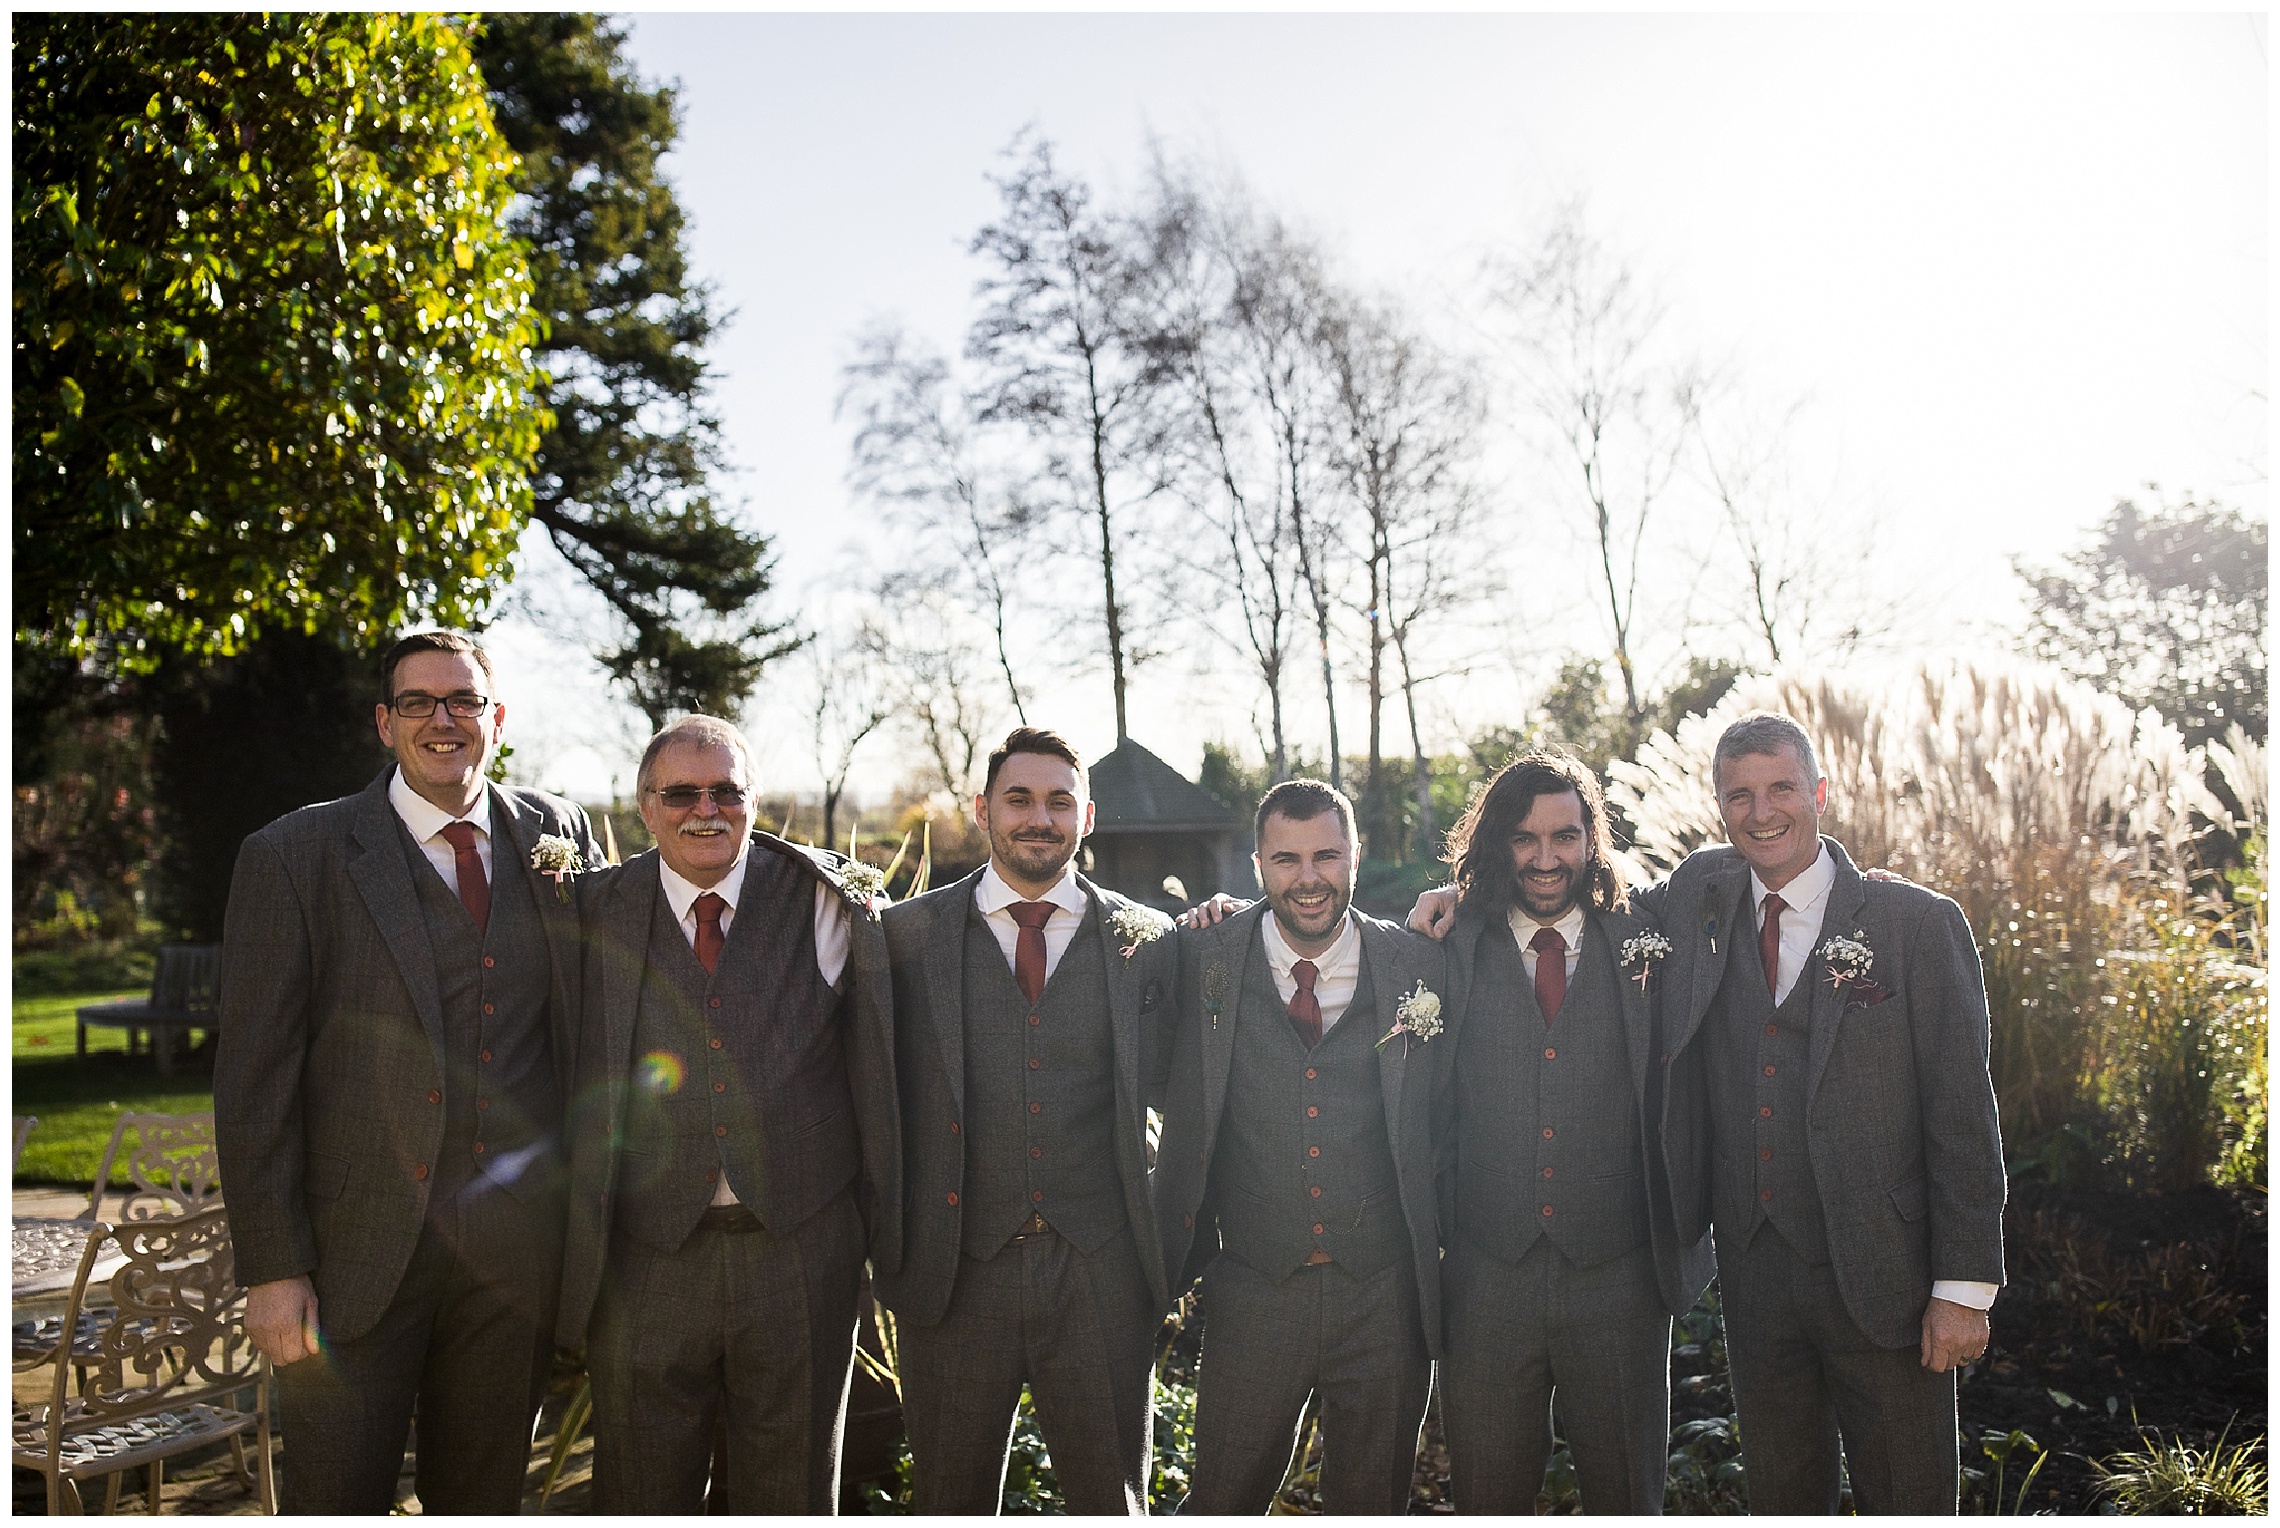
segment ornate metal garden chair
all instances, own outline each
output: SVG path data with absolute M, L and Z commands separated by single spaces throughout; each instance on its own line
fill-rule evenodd
M 159 1510 L 165 1459 L 227 1438 L 239 1477 L 267 1512 L 275 1512 L 266 1362 L 257 1355 L 243 1329 L 245 1291 L 237 1285 L 225 1211 L 218 1205 L 186 1216 L 90 1227 L 88 1245 L 65 1312 L 65 1330 L 78 1324 L 96 1266 L 114 1251 L 126 1259 L 109 1283 L 114 1310 L 99 1322 L 79 1393 L 70 1393 L 66 1364 L 58 1362 L 47 1399 L 15 1406 L 12 1461 L 46 1476 L 50 1515 L 81 1510 L 77 1482 L 109 1475 L 104 1511 L 115 1508 L 125 1470 L 144 1468 L 150 1511 Z M 259 1459 L 249 1469 L 245 1447 L 247 1433 L 255 1434 Z

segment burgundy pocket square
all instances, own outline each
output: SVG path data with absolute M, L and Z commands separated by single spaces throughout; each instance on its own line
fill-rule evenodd
M 1893 991 L 1871 982 L 1849 984 L 1843 1011 L 1847 1013 L 1860 1009 L 1870 1008 L 1884 1003 L 1895 995 Z

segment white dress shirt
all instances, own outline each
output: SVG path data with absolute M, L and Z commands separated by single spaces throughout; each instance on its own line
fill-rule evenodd
M 1058 881 L 1037 900 L 1050 904 L 1053 909 L 1043 928 L 1045 948 L 1045 975 L 1048 980 L 1070 945 L 1087 908 L 1087 898 L 1075 878 L 1073 863 L 1064 866 Z M 1026 899 L 1003 879 L 993 861 L 983 872 L 974 889 L 974 903 L 1002 951 L 1010 969 L 1014 967 L 1020 928 L 1009 908 Z
M 710 890 L 727 904 L 719 916 L 724 939 L 733 922 L 752 847 L 748 839 L 743 851 L 721 881 L 711 887 L 698 887 L 659 858 L 660 884 L 682 932 L 694 949 L 698 923 L 694 907 L 698 897 Z M 816 889 L 814 932 L 819 970 L 828 984 L 837 987 L 849 956 L 852 938 L 844 899 L 829 887 L 819 883 Z M 716 1207 L 740 1203 L 724 1172 L 717 1182 L 710 1204 Z
M 1331 946 L 1318 956 L 1303 957 L 1286 942 L 1271 906 L 1261 920 L 1264 946 L 1274 984 L 1286 1008 L 1299 988 L 1291 969 L 1299 959 L 1310 959 L 1318 969 L 1314 991 L 1321 1010 L 1322 1033 L 1326 1036 L 1350 1006 L 1358 986 L 1361 951 L 1358 929 L 1350 910 L 1341 921 L 1340 931 Z
M 1517 906 L 1508 913 L 1508 923 L 1518 945 L 1527 977 L 1533 984 L 1539 957 L 1531 944 L 1539 928 L 1550 927 L 1557 931 L 1565 943 L 1565 975 L 1572 979 L 1577 969 L 1580 958 L 1580 945 L 1585 929 L 1585 907 L 1579 902 L 1551 924 L 1542 924 Z
M 1781 915 L 1778 977 L 1773 995 L 1776 1006 L 1787 999 L 1819 940 L 1828 900 L 1835 878 L 1835 866 L 1825 844 L 1820 844 L 1814 861 L 1778 891 L 1786 907 Z M 1772 894 L 1753 869 L 1751 879 L 1753 933 L 1763 930 L 1765 899 Z
M 1780 890 L 1785 906 L 1780 925 L 1779 978 L 1775 991 L 1776 1006 L 1788 997 L 1819 941 L 1835 876 L 1835 863 L 1824 843 L 1813 863 Z M 1982 1311 L 1991 1307 L 1999 1290 L 1997 1285 L 1976 1281 L 1934 1280 L 1931 1297 Z M 1753 870 L 1750 880 L 1753 903 L 1753 929 L 1763 930 L 1765 897 L 1771 894 Z
M 389 803 L 419 845 L 421 851 L 456 897 L 459 892 L 456 855 L 453 846 L 441 834 L 453 822 L 464 821 L 475 829 L 475 849 L 483 865 L 487 885 L 495 882 L 490 823 L 490 796 L 487 784 L 464 817 L 455 817 L 433 804 L 410 786 L 399 767 L 391 780 L 388 793 Z

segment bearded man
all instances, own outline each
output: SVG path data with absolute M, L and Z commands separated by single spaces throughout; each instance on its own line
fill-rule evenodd
M 1264 902 L 1181 940 L 1179 998 L 1157 1181 L 1157 1212 L 1174 1294 L 1203 1275 L 1205 1331 L 1197 1396 L 1194 1469 L 1183 1512 L 1264 1514 L 1275 1500 L 1310 1396 L 1319 1395 L 1324 1451 L 1322 1502 L 1333 1513 L 1400 1513 L 1406 1509 L 1441 1324 L 1431 1094 L 1445 964 L 1435 946 L 1351 908 L 1356 852 L 1352 804 L 1318 780 L 1291 780 L 1266 793 L 1254 818 Z
M 911 1151 L 904 1206 L 907 1246 L 899 1271 L 880 1279 L 880 1298 L 898 1317 L 901 1391 L 912 1459 L 915 1513 L 994 1513 L 1000 1504 L 1013 1419 L 1025 1383 L 1064 1499 L 1071 1513 L 1145 1515 L 1149 1504 L 1154 1346 L 1169 1302 L 1148 1190 L 1143 1052 L 1168 1005 L 1176 972 L 1169 920 L 1078 875 L 1073 862 L 1093 820 L 1085 770 L 1075 750 L 1055 732 L 1022 726 L 991 754 L 974 818 L 991 842 L 991 860 L 974 874 L 886 911 L 883 922 L 892 968 L 903 1129 Z
M 1447 1072 L 1442 1181 L 1447 1349 L 1441 1372 L 1454 1504 L 1465 1513 L 1531 1513 L 1551 1454 L 1554 1397 L 1586 1513 L 1660 1514 L 1666 1486 L 1669 1320 L 1689 1309 L 1712 1273 L 1707 1236 L 1680 1246 L 1664 1194 L 1652 1105 L 1659 1101 L 1652 1002 L 1668 944 L 1627 910 L 1623 887 L 1606 858 L 1606 812 L 1597 779 L 1574 759 L 1535 752 L 1505 767 L 1476 799 L 1450 838 L 1460 905 L 1448 945 L 1452 1015 L 1441 1055 Z

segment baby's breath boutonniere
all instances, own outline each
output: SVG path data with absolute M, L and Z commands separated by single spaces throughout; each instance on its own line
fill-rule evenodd
M 1834 987 L 1866 985 L 1875 957 L 1863 931 L 1857 930 L 1850 935 L 1833 935 L 1823 942 L 1818 952 L 1829 980 Z
M 1648 929 L 1624 942 L 1621 951 L 1621 964 L 1626 973 L 1640 984 L 1643 992 L 1657 964 L 1672 953 L 1671 942 L 1659 932 Z
M 854 909 L 875 920 L 877 916 L 875 900 L 885 893 L 886 876 L 879 868 L 857 859 L 849 858 L 838 869 L 838 883 L 841 894 Z
M 1128 962 L 1140 947 L 1168 934 L 1174 926 L 1170 918 L 1157 910 L 1135 903 L 1128 903 L 1113 910 L 1109 919 L 1110 931 L 1119 944 L 1119 955 Z
M 568 902 L 570 895 L 569 879 L 587 868 L 575 843 L 568 837 L 557 835 L 541 835 L 536 841 L 530 857 L 530 865 L 533 870 L 551 877 L 556 885 L 558 900 Z
M 1411 1036 L 1417 1043 L 1425 1043 L 1442 1032 L 1441 999 L 1426 987 L 1420 978 L 1412 992 L 1404 996 L 1397 1005 L 1395 1025 L 1375 1044 L 1380 1048 L 1397 1035 Z M 1405 1056 L 1409 1044 L 1405 1039 Z

